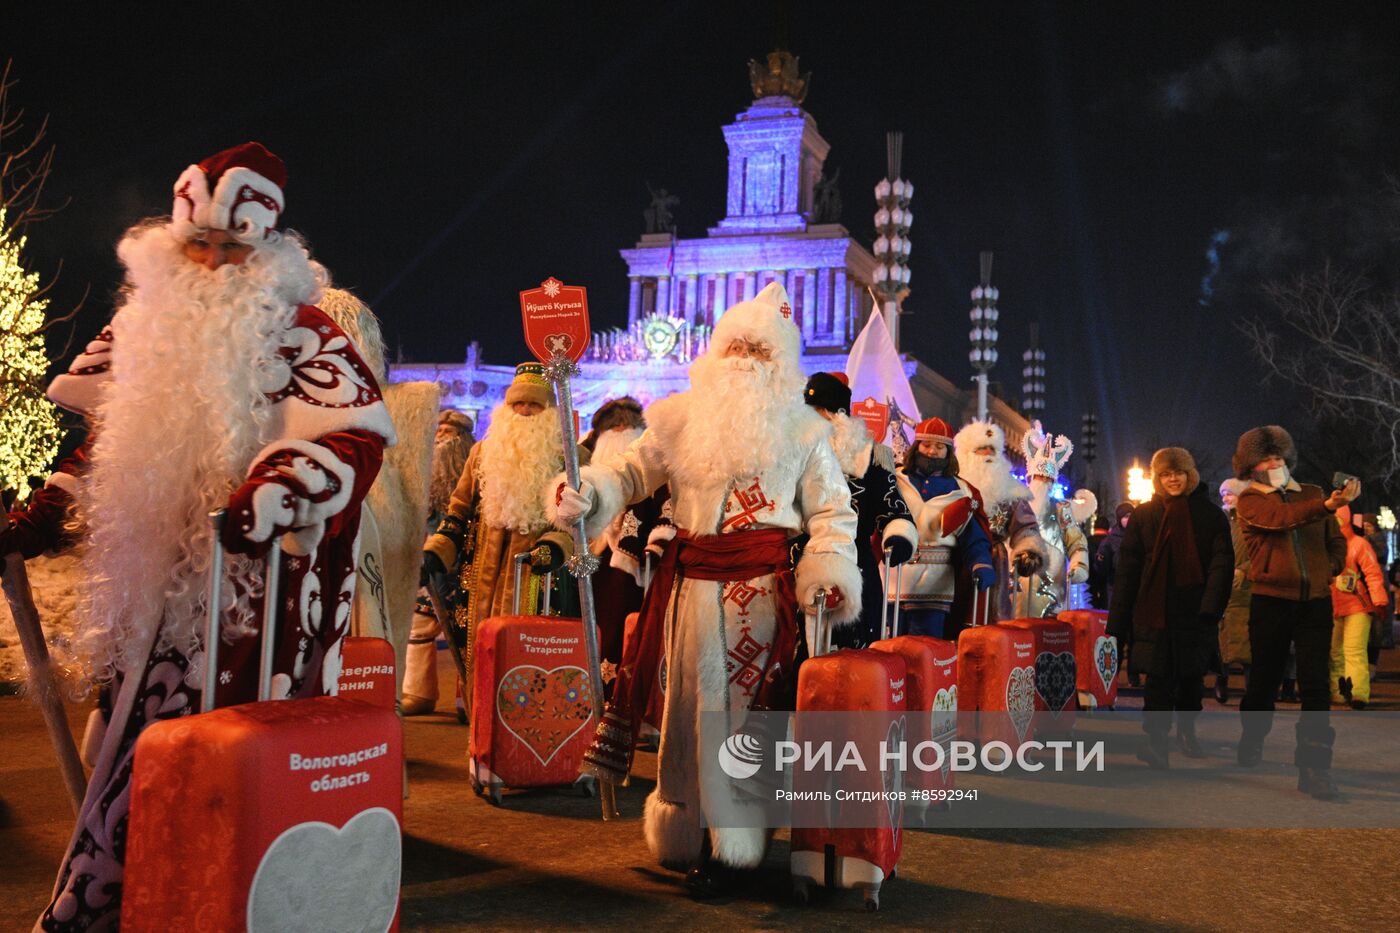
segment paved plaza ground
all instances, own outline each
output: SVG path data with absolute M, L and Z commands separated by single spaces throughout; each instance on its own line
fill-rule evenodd
M 1400 922 L 1400 829 L 1309 829 L 923 830 L 907 832 L 898 876 L 884 887 L 881 913 L 868 915 L 854 893 L 827 896 L 806 908 L 795 906 L 788 891 L 786 834 L 777 835 L 763 870 L 730 897 L 702 904 L 685 897 L 680 876 L 653 865 L 643 840 L 640 813 L 654 774 L 654 757 L 643 754 L 631 785 L 619 791 L 623 820 L 603 824 L 595 800 L 555 790 L 509 793 L 499 809 L 472 794 L 464 765 L 467 731 L 449 714 L 446 700 L 437 715 L 407 720 L 406 741 L 411 792 L 406 804 L 402 928 L 406 930 L 661 929 L 725 930 L 911 928 L 946 930 L 1029 928 L 1166 930 L 1395 929 Z M 72 818 L 39 714 L 23 698 L 0 696 L 0 930 L 26 930 L 44 903 Z M 1142 794 L 1171 792 L 1195 772 L 1233 768 L 1233 747 L 1214 741 L 1203 763 L 1174 757 L 1172 773 L 1142 772 Z M 1282 812 L 1290 808 L 1358 805 L 1315 803 L 1292 790 L 1292 770 L 1273 748 L 1258 779 Z M 1377 685 L 1377 709 L 1400 710 L 1400 664 L 1390 651 L 1382 659 L 1390 674 Z M 1110 766 L 1134 767 L 1130 742 L 1109 743 Z M 70 709 L 74 730 L 80 729 L 86 709 Z

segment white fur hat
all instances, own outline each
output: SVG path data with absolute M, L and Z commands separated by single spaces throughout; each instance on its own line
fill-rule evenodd
M 739 338 L 755 343 L 762 342 L 771 348 L 772 358 L 790 370 L 800 373 L 801 336 L 798 326 L 793 322 L 791 306 L 785 288 L 780 282 L 774 281 L 761 290 L 754 298 L 734 305 L 724 313 L 716 324 L 711 338 L 709 354 L 720 357 L 734 339 Z
M 958 431 L 954 438 L 955 453 L 960 458 L 969 458 L 977 448 L 990 445 L 1001 455 L 1005 450 L 1005 436 L 1003 430 L 993 422 L 974 420 Z

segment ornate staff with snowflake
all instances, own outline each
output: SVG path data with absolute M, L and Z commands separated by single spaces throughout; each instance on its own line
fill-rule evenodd
M 562 436 L 565 472 L 569 484 L 576 489 L 580 483 L 580 468 L 570 379 L 579 373 L 577 362 L 590 346 L 591 337 L 585 288 L 565 285 L 551 276 L 538 288 L 520 292 L 520 298 L 526 342 L 531 352 L 545 367 L 545 374 L 555 389 Z M 566 563 L 567 568 L 578 580 L 585 646 L 591 679 L 593 714 L 597 723 L 603 720 L 603 695 L 596 613 L 591 576 L 599 568 L 599 561 L 589 548 L 584 518 L 580 517 L 573 525 L 574 554 Z M 618 815 L 613 784 L 604 779 L 599 785 L 603 819 L 608 820 Z

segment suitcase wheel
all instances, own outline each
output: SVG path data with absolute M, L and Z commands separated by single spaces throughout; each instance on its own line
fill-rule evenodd
M 871 885 L 861 885 L 859 886 L 863 893 L 865 909 L 869 912 L 877 912 L 880 908 L 879 899 L 880 887 L 879 883 Z
M 502 785 L 498 782 L 491 782 L 488 787 L 487 799 L 493 806 L 500 807 L 502 803 Z
M 592 798 L 597 796 L 597 779 L 592 775 L 581 775 L 575 782 L 575 786 L 579 788 L 581 795 L 587 798 Z
M 809 905 L 811 900 L 811 890 L 812 886 L 809 879 L 798 877 L 794 877 L 792 890 L 794 900 L 797 906 L 804 907 Z
M 459 724 L 465 725 L 468 723 L 468 719 L 465 708 L 459 706 L 456 709 L 456 717 Z
M 478 779 L 473 775 L 471 778 L 471 785 L 474 792 L 477 796 L 482 796 L 484 793 L 484 788 Z

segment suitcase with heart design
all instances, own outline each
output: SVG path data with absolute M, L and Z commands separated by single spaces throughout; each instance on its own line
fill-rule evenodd
M 902 847 L 903 805 L 901 800 L 846 801 L 833 804 L 842 810 L 844 826 L 792 827 L 790 864 L 795 894 L 800 903 L 807 903 L 813 885 L 862 891 L 868 909 L 878 909 L 881 884 L 894 875 Z M 820 609 L 816 621 L 816 655 L 805 661 L 799 669 L 794 740 L 803 743 L 803 713 L 844 712 L 896 712 L 905 710 L 906 668 L 902 655 L 898 652 L 845 649 L 830 653 L 830 633 Z M 880 760 L 880 743 L 907 741 L 907 719 L 897 716 L 886 732 L 873 735 L 862 729 L 848 739 L 857 743 L 863 760 L 873 765 L 858 776 L 843 771 L 839 786 L 843 791 L 885 793 L 902 791 L 902 773 L 872 766 Z M 802 792 L 806 784 L 822 780 L 822 775 L 794 775 L 793 791 Z M 824 605 L 825 592 L 818 590 L 818 606 Z M 849 824 L 863 821 L 868 825 L 856 827 Z
M 1076 658 L 1073 626 L 1056 618 L 1022 618 L 1003 621 L 997 624 L 1030 632 L 1035 640 L 1035 713 L 1032 731 L 1037 738 L 1056 738 L 1068 735 L 1073 727 L 1077 713 Z
M 518 615 L 488 618 L 478 625 L 474 650 L 472 716 L 470 725 L 469 770 L 474 790 L 499 806 L 503 788 L 528 788 L 572 785 L 591 797 L 596 791 L 596 779 L 578 772 L 594 730 L 593 687 L 589 673 L 582 621 L 578 618 Z M 528 570 L 523 562 L 517 562 L 514 608 L 519 609 L 521 575 Z
M 248 703 L 213 710 L 214 677 L 207 677 L 202 714 L 151 723 L 135 742 L 120 925 L 124 931 L 245 930 L 255 933 L 300 929 L 397 930 L 402 843 L 403 744 L 401 723 L 393 708 L 334 696 Z M 265 698 L 271 690 L 272 652 L 263 651 L 259 692 Z M 268 586 L 276 592 L 281 550 L 274 546 L 269 557 Z M 206 630 L 206 644 L 213 646 L 206 671 L 218 673 L 216 627 Z M 262 631 L 276 633 L 276 600 L 268 600 Z M 216 548 L 210 580 L 222 579 L 223 554 Z M 211 587 L 210 620 L 220 618 L 218 587 Z
M 1031 727 L 1035 709 L 1035 638 L 1031 632 L 995 624 L 965 628 L 959 635 L 957 669 L 958 681 L 959 737 L 983 744 L 994 741 L 1005 742 L 1012 750 L 1031 737 Z
M 1107 634 L 1108 612 L 1096 610 L 1072 610 L 1059 613 L 1059 618 L 1073 626 L 1077 669 L 1076 679 L 1080 708 L 1084 710 L 1111 709 L 1115 708 L 1118 690 L 1117 679 L 1119 663 L 1116 640 Z
M 954 642 L 926 636 L 900 636 L 871 643 L 870 650 L 897 655 L 904 660 L 906 672 L 906 707 L 909 712 L 907 741 L 911 750 L 926 742 L 936 742 L 944 751 L 943 767 L 935 769 L 913 767 L 905 772 L 905 789 L 914 794 L 905 801 L 905 825 L 927 825 L 930 810 L 942 809 L 923 791 L 933 795 L 955 788 L 954 773 L 951 768 L 951 743 L 957 733 L 957 647 Z M 934 758 L 926 756 L 924 760 L 931 764 Z

